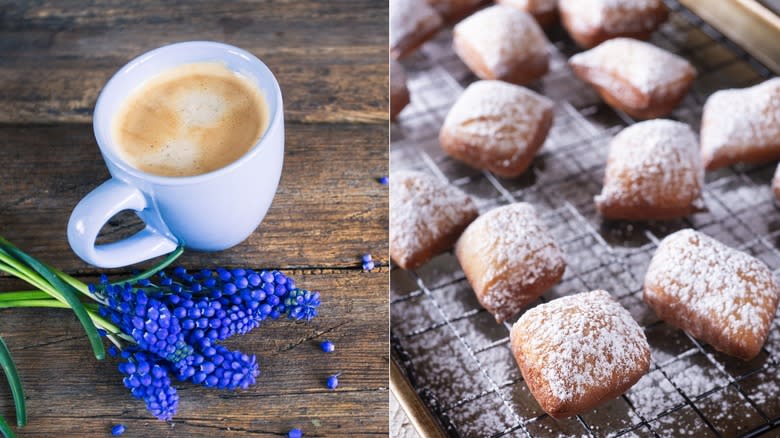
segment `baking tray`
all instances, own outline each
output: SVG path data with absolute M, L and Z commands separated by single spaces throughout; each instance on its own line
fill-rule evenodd
M 772 69 L 776 72 L 780 71 L 780 18 L 780 0 L 680 0 L 681 4 L 686 7 L 712 25 L 726 36 L 737 43 L 754 57 Z
M 560 28 L 551 32 L 551 71 L 531 87 L 556 101 L 554 125 L 544 146 L 529 170 L 517 179 L 506 179 L 468 167 L 444 155 L 438 144 L 438 131 L 447 112 L 464 87 L 476 79 L 452 52 L 450 29 L 445 29 L 405 62 L 412 101 L 391 127 L 391 168 L 426 171 L 459 187 L 473 197 L 481 212 L 512 202 L 532 202 L 567 256 L 568 265 L 563 280 L 537 302 L 543 302 L 572 293 L 602 288 L 611 292 L 645 329 L 653 356 L 650 372 L 624 395 L 592 411 L 564 420 L 555 420 L 543 413 L 529 392 L 509 350 L 509 331 L 517 316 L 500 326 L 478 303 L 451 251 L 436 257 L 416 271 L 391 270 L 392 389 L 423 436 L 628 436 L 651 437 L 682 436 L 780 436 L 780 317 L 776 318 L 761 355 L 749 362 L 727 357 L 657 319 L 641 298 L 644 273 L 660 239 L 677 230 L 691 226 L 763 260 L 777 276 L 780 272 L 780 213 L 774 203 L 770 183 L 776 164 L 738 165 L 707 173 L 704 198 L 710 211 L 677 221 L 640 223 L 602 221 L 591 200 L 601 189 L 608 142 L 615 133 L 636 120 L 603 104 L 595 93 L 572 75 L 565 62 L 577 49 Z M 691 92 L 669 118 L 687 122 L 698 132 L 702 106 L 707 96 L 718 89 L 751 86 L 773 76 L 772 71 L 676 1 L 669 1 L 671 17 L 652 38 L 653 43 L 689 59 L 700 72 Z

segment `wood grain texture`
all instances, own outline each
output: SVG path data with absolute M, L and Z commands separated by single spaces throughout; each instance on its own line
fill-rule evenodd
M 192 40 L 215 40 L 242 47 L 260 57 L 278 77 L 284 95 L 287 121 L 380 123 L 387 120 L 387 1 L 229 1 L 158 2 L 146 1 L 65 1 L 0 3 L 0 77 L 4 78 L 0 98 L 0 122 L 48 123 L 57 122 L 89 122 L 98 93 L 110 76 L 131 59 L 149 50 L 170 43 Z
M 219 262 L 229 266 L 244 266 L 248 261 L 261 266 L 286 267 L 360 268 L 360 255 L 370 251 L 380 263 L 387 264 L 387 187 L 376 182 L 375 178 L 387 174 L 387 125 L 287 123 L 286 128 L 286 150 L 283 174 L 279 189 L 269 212 L 257 231 L 245 242 L 219 254 Z M 20 125 L 0 124 L 0 140 L 3 144 L 3 164 L 0 168 L 0 181 L 13 181 L 0 186 L 0 231 L 18 245 L 53 265 L 70 272 L 86 273 L 93 272 L 88 265 L 72 255 L 64 236 L 70 212 L 80 199 L 109 177 L 93 137 L 91 125 L 71 124 L 43 125 Z M 104 232 L 111 239 L 123 236 L 131 230 L 134 216 L 127 215 L 114 221 Z M 185 255 L 182 260 L 187 265 L 209 264 L 214 254 L 192 252 Z
M 122 385 L 115 358 L 96 362 L 80 326 L 70 312 L 46 309 L 0 310 L 0 333 L 14 353 L 27 394 L 29 425 L 17 430 L 19 436 L 106 436 L 115 422 L 127 425 L 127 437 L 281 436 L 294 426 L 303 429 L 307 436 L 363 436 L 388 434 L 387 188 L 374 179 L 388 173 L 387 42 L 387 1 L 195 1 L 153 2 L 45 0 L 31 2 L 0 2 L 0 233 L 38 258 L 88 281 L 100 272 L 77 258 L 69 249 L 64 235 L 68 218 L 75 203 L 109 176 L 92 135 L 91 114 L 97 95 L 109 76 L 132 58 L 148 50 L 172 42 L 199 39 L 223 41 L 252 51 L 271 67 L 281 84 L 285 100 L 286 150 L 283 176 L 274 202 L 260 228 L 242 244 L 220 253 L 185 252 L 177 263 L 193 269 L 216 266 L 281 268 L 294 277 L 300 286 L 323 292 L 321 315 L 309 324 L 280 321 L 267 323 L 246 336 L 226 342 L 230 347 L 258 354 L 261 371 L 258 384 L 246 391 L 232 393 L 179 383 L 180 410 L 172 423 L 156 422 Z M 119 214 L 104 228 L 102 239 L 112 240 L 131 234 L 140 224 L 133 214 Z M 13 408 L 7 386 L 0 377 L 0 414 L 13 421 Z M 370 273 L 362 272 L 360 256 L 370 251 L 380 268 Z M 0 291 L 20 289 L 24 284 L 0 274 Z M 318 350 L 319 341 L 326 338 L 336 343 L 336 352 L 327 355 Z M 326 390 L 325 378 L 342 370 L 338 390 Z M 114 275 L 126 274 L 130 268 L 108 271 Z

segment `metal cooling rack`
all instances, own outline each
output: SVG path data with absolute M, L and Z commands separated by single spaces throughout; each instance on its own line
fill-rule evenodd
M 609 290 L 645 329 L 652 352 L 651 371 L 624 395 L 592 411 L 567 420 L 554 420 L 539 409 L 521 376 L 509 349 L 509 331 L 516 317 L 500 326 L 477 302 L 452 252 L 442 254 L 412 273 L 395 268 L 391 273 L 391 332 L 393 355 L 424 403 L 451 436 L 697 436 L 780 436 L 780 314 L 760 355 L 749 363 L 728 357 L 658 320 L 641 299 L 643 274 L 661 238 L 679 229 L 693 227 L 761 259 L 778 275 L 780 271 L 780 218 L 769 186 L 775 165 L 739 165 L 707 173 L 704 197 L 710 211 L 677 221 L 658 223 L 603 222 L 591 201 L 601 188 L 608 141 L 620 129 L 635 122 L 632 118 L 603 104 L 594 92 L 574 77 L 566 65 L 566 59 L 578 50 L 562 31 L 552 35 L 551 71 L 532 88 L 556 101 L 555 121 L 544 147 L 529 170 L 518 179 L 504 179 L 466 166 L 444 155 L 438 144 L 438 132 L 446 113 L 466 85 L 476 79 L 451 51 L 451 32 L 445 29 L 405 64 L 412 101 L 391 128 L 391 162 L 394 169 L 415 169 L 429 172 L 471 194 L 482 212 L 503 204 L 526 200 L 534 205 L 566 254 L 568 265 L 563 281 L 540 299 L 540 303 L 565 295 L 599 288 Z M 670 117 L 688 123 L 698 132 L 702 106 L 707 96 L 718 89 L 750 86 L 772 76 L 770 71 L 674 0 L 669 2 L 672 17 L 654 36 L 651 42 L 690 60 L 700 73 L 690 94 Z

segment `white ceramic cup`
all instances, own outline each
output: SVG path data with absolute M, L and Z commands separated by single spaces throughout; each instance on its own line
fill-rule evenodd
M 259 225 L 271 204 L 281 175 L 284 151 L 284 123 L 282 97 L 279 84 L 267 66 L 249 52 L 223 43 L 197 41 L 173 44 L 150 51 L 134 59 L 115 74 L 100 93 L 94 112 L 93 123 L 96 140 L 112 178 L 102 184 L 81 200 L 72 213 L 68 226 L 68 240 L 75 253 L 88 263 L 107 268 L 129 265 L 172 252 L 179 244 L 194 250 L 213 251 L 227 249 L 245 240 Z M 238 160 L 218 170 L 196 176 L 172 177 L 154 175 L 137 170 L 122 159 L 111 136 L 113 119 L 131 93 L 147 80 L 167 70 L 185 64 L 216 61 L 254 81 L 266 100 L 269 112 L 269 126 L 254 146 Z M 110 218 L 124 210 L 134 210 L 146 225 L 144 229 L 126 239 L 101 245 L 95 243 L 99 231 Z

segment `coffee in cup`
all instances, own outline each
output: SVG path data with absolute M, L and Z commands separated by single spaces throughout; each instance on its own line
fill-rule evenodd
M 200 175 L 222 168 L 237 160 L 254 146 L 267 128 L 269 115 L 268 106 L 262 93 L 250 79 L 219 62 L 202 62 L 183 65 L 164 71 L 141 84 L 122 104 L 112 123 L 111 134 L 121 156 L 127 163 L 141 171 L 155 175 L 175 177 Z

